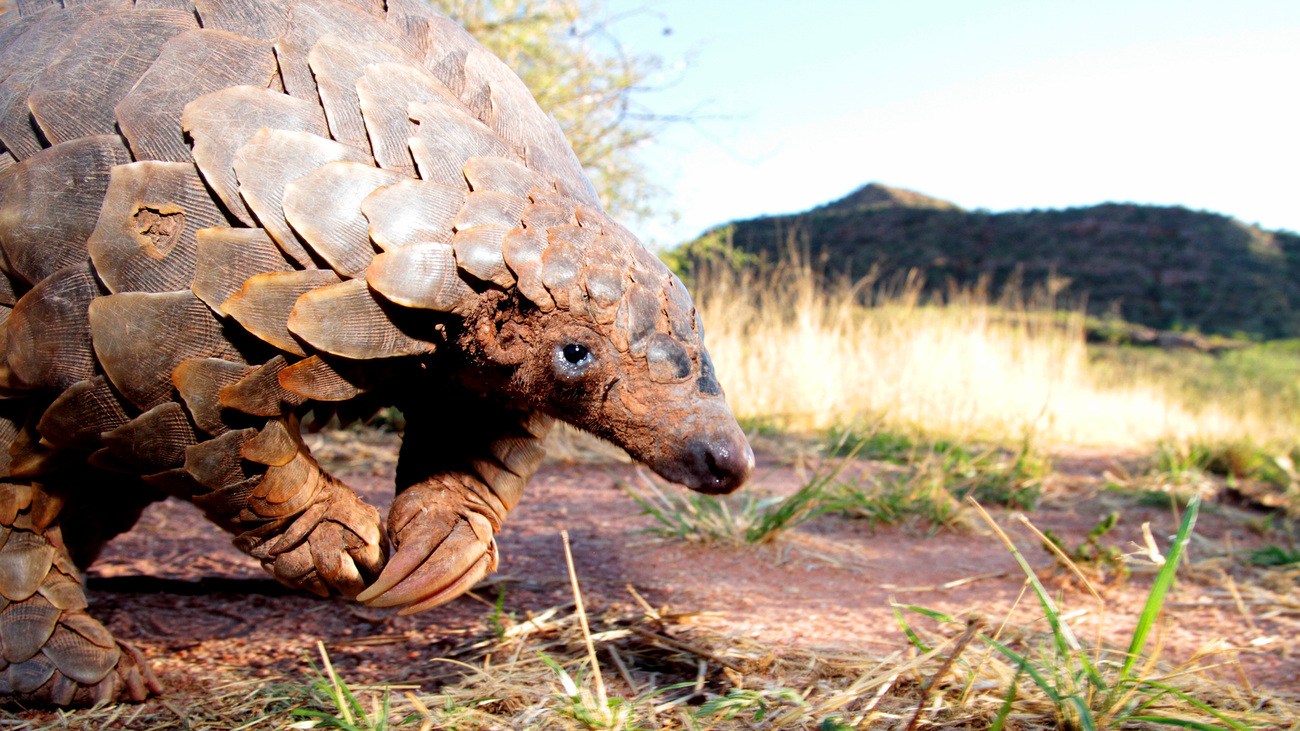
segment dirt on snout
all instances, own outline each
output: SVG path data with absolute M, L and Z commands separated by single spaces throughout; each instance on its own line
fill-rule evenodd
M 166 687 L 181 694 L 198 683 L 295 674 L 306 667 L 316 640 L 324 640 L 340 673 L 359 682 L 433 683 L 446 670 L 431 663 L 481 631 L 498 610 L 520 617 L 573 601 L 559 531 L 569 530 L 587 611 L 636 605 L 635 593 L 654 606 L 708 613 L 711 626 L 774 644 L 847 651 L 901 649 L 907 642 L 893 615 L 891 601 L 955 614 L 978 613 L 992 622 L 1032 622 L 1042 614 L 1010 552 L 975 520 L 967 530 L 929 535 L 923 527 L 880 527 L 834 515 L 821 516 L 765 547 L 726 547 L 666 539 L 644 531 L 655 524 L 618 483 L 641 484 L 637 466 L 614 462 L 594 465 L 549 464 L 540 471 L 500 535 L 501 568 L 472 594 L 435 610 L 407 617 L 334 598 L 324 600 L 282 588 L 189 505 L 173 500 L 151 506 L 135 529 L 111 542 L 90 572 L 91 612 L 152 659 Z M 1241 670 L 1254 685 L 1286 692 L 1300 686 L 1300 573 L 1248 568 L 1239 556 L 1260 542 L 1234 509 L 1206 506 L 1189 552 L 1189 567 L 1167 601 L 1161 659 L 1177 665 L 1205 649 L 1238 648 Z M 1124 648 L 1151 586 L 1152 570 L 1100 587 L 1100 602 L 1063 571 L 1042 573 L 1057 591 L 1077 635 Z M 1107 460 L 1094 456 L 1061 459 L 1060 477 L 1028 518 L 1074 545 L 1113 507 L 1113 498 L 1096 488 Z M 391 501 L 398 440 L 380 432 L 340 432 L 313 437 L 313 449 L 326 466 L 383 512 Z M 1105 541 L 1128 553 L 1142 550 L 1144 522 L 1163 548 L 1177 527 L 1170 509 L 1129 506 Z M 750 490 L 782 494 L 798 489 L 801 471 L 764 457 Z M 1009 511 L 993 513 L 1033 563 L 1047 568 L 1053 560 Z M 1237 669 L 1227 662 L 1220 677 L 1238 679 Z

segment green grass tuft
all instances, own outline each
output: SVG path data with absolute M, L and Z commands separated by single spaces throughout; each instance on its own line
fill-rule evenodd
M 1100 576 L 1113 573 L 1119 579 L 1128 579 L 1129 571 L 1121 551 L 1114 546 L 1102 545 L 1101 540 L 1119 522 L 1120 512 L 1114 511 L 1103 518 L 1091 529 L 1082 543 L 1072 548 L 1068 547 L 1062 539 L 1049 529 L 1043 531 L 1045 537 L 1053 546 L 1043 546 L 1056 560 L 1058 565 L 1065 569 L 1065 561 L 1061 559 L 1062 554 L 1077 567 L 1087 567 Z
M 817 473 L 794 493 L 788 496 L 762 496 L 752 489 L 734 497 L 722 498 L 683 491 L 666 491 L 643 474 L 643 493 L 623 482 L 618 483 L 657 523 L 649 532 L 691 541 L 737 545 L 770 543 L 789 530 L 832 509 L 825 498 L 828 488 L 837 477 L 847 462 L 847 458 L 830 470 Z
M 391 718 L 392 713 L 391 694 L 385 690 L 381 698 L 372 695 L 371 709 L 365 708 L 352 689 L 335 673 L 323 643 L 318 641 L 317 646 L 324 668 L 324 673 L 313 664 L 313 674 L 311 704 L 316 707 L 294 709 L 290 714 L 312 720 L 300 724 L 298 728 L 329 728 L 344 731 L 389 731 L 395 727 Z M 397 722 L 399 727 L 413 719 L 408 718 Z
M 1289 549 L 1273 545 L 1252 551 L 1248 559 L 1249 563 L 1260 566 L 1288 566 L 1300 564 L 1300 550 L 1293 548 Z
M 932 533 L 940 529 L 959 530 L 967 524 L 961 500 L 968 497 L 1017 509 L 1030 509 L 1036 503 L 1042 482 L 1050 470 L 1050 462 L 1032 449 L 1027 439 L 1017 453 L 995 448 L 977 449 L 951 443 L 921 444 L 893 433 L 846 431 L 836 434 L 828 451 L 839 456 L 832 467 L 816 471 L 806 484 L 789 496 L 765 496 L 752 489 L 727 498 L 666 490 L 646 478 L 639 490 L 619 483 L 657 523 L 652 532 L 685 540 L 710 543 L 737 544 L 767 544 L 802 523 L 827 513 L 869 521 L 872 527 L 918 523 Z M 856 458 L 873 459 L 883 456 L 896 467 L 863 470 L 855 479 L 840 479 L 844 471 Z
M 1199 499 L 1193 499 L 1184 515 L 1180 527 L 1155 580 L 1125 653 L 1084 647 L 1063 620 L 1059 607 L 1022 554 L 985 512 L 981 512 L 1020 564 L 1051 628 L 1046 642 L 1018 651 L 994 638 L 983 639 L 1015 664 L 1020 678 L 1027 675 L 1035 686 L 1055 704 L 1059 723 L 1063 728 L 1091 730 L 1127 727 L 1134 724 L 1151 724 L 1189 728 L 1246 728 L 1243 724 L 1174 686 L 1163 684 L 1146 674 L 1156 661 L 1146 653 L 1148 641 L 1159 619 L 1199 511 Z M 1093 533 L 1105 534 L 1105 520 Z

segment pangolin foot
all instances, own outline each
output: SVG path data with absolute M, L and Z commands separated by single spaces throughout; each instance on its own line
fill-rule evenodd
M 325 476 L 330 481 L 320 492 L 313 504 L 297 515 L 274 521 L 244 533 L 235 539 L 235 546 L 261 561 L 264 568 L 281 583 L 326 597 L 331 587 L 349 598 L 356 596 L 384 567 L 386 548 L 378 511 L 362 501 L 346 486 Z
M 388 517 L 388 533 L 395 552 L 376 582 L 355 598 L 371 606 L 382 607 L 404 605 L 399 614 L 411 614 L 445 603 L 465 592 L 497 566 L 497 549 L 493 534 L 500 524 L 492 510 L 473 497 L 473 492 L 450 480 L 433 480 L 409 487 L 396 497 Z
M 0 635 L 4 640 L 3 656 L 0 660 L 0 702 L 46 706 L 90 705 L 118 701 L 142 701 L 151 695 L 162 694 L 162 687 L 147 662 L 137 649 L 127 644 L 118 642 L 103 625 L 82 611 L 60 611 L 38 594 L 26 600 L 9 604 L 0 614 Z

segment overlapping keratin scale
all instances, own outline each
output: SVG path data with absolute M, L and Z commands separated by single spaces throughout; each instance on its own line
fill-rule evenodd
M 261 473 L 260 469 L 248 471 L 240 453 L 243 444 L 257 434 L 257 429 L 248 428 L 228 432 L 209 440 L 187 447 L 183 469 L 197 482 L 210 490 L 215 490 L 247 480 Z
M 0 553 L 0 595 L 10 601 L 21 601 L 36 593 L 40 583 L 48 572 L 53 560 L 53 548 L 40 536 L 27 531 L 16 531 L 9 535 L 5 545 L 6 549 Z M 9 525 L 14 522 L 10 518 Z M 8 489 L 7 485 L 1 489 Z
M 268 466 L 282 466 L 290 463 L 303 447 L 301 440 L 293 435 L 283 419 L 270 419 L 259 433 L 240 447 L 240 455 L 244 458 Z M 292 426 L 297 427 L 296 420 Z
M 370 163 L 370 156 L 344 144 L 308 133 L 268 129 L 261 129 L 235 154 L 234 166 L 241 194 L 262 225 L 283 251 L 304 267 L 314 266 L 313 261 L 289 226 L 282 207 L 284 191 L 288 183 L 305 175 L 330 162 L 344 161 Z
M 324 137 L 329 134 L 322 108 L 315 102 L 295 98 L 268 88 L 248 86 L 234 86 L 195 98 L 185 106 L 182 116 L 182 126 L 193 139 L 193 158 L 206 180 L 228 209 L 247 225 L 256 225 L 253 216 L 240 196 L 234 166 L 235 154 L 262 128 L 302 132 Z
M 249 332 L 284 351 L 302 356 L 307 354 L 290 332 L 288 325 L 289 315 L 302 294 L 342 281 L 333 270 L 308 269 L 285 272 L 270 272 L 254 276 L 245 282 L 241 290 L 223 303 L 222 310 L 234 318 Z
M 234 529 L 238 525 L 235 520 L 247 504 L 253 490 L 263 477 L 259 474 L 243 481 L 224 485 L 207 493 L 194 495 L 191 499 L 193 503 L 207 514 L 210 519 Z
M 205 28 L 237 32 L 248 37 L 266 41 L 272 41 L 281 36 L 288 27 L 289 15 L 288 3 L 274 2 L 261 2 L 257 0 L 194 0 L 193 4 Z
M 518 160 L 522 157 L 491 129 L 462 109 L 443 104 L 414 102 L 408 106 L 408 115 L 418 123 L 415 133 L 408 142 L 421 178 L 453 187 L 465 187 L 465 181 L 462 169 L 466 160 L 472 157 L 499 157 Z
M 140 476 L 141 481 L 166 494 L 187 501 L 191 500 L 194 495 L 207 492 L 206 488 L 201 485 L 182 467 L 177 467 Z M 107 450 L 101 450 L 91 455 L 91 463 L 104 455 Z
M 168 401 L 145 412 L 123 425 L 104 434 L 102 438 L 104 446 L 118 459 L 147 473 L 180 467 L 184 464 L 186 448 L 197 443 L 198 439 L 182 405 L 174 401 Z
M 574 199 L 579 200 L 590 206 L 601 207 L 600 196 L 583 170 L 582 164 L 573 149 L 563 137 L 558 124 L 553 115 L 548 115 L 557 135 L 546 141 L 550 144 L 530 144 L 526 149 L 525 156 L 527 163 L 531 168 L 547 172 L 555 177 L 557 190 Z
M 190 289 L 218 314 L 228 314 L 220 307 L 229 297 L 237 293 L 248 279 L 262 273 L 294 270 L 281 251 L 262 229 L 250 228 L 209 228 L 196 231 L 197 247 L 194 281 Z
M 453 227 L 458 230 L 487 225 L 501 225 L 510 228 L 518 226 L 521 222 L 523 212 L 527 204 L 526 200 L 507 193 L 489 190 L 475 190 L 469 194 L 464 205 L 453 221 Z
M 1 422 L 4 428 L 0 430 L 8 443 L 7 453 L 3 456 L 9 460 L 5 473 L 9 478 L 30 478 L 44 475 L 56 469 L 60 462 L 60 451 L 41 443 L 30 417 L 21 422 L 13 421 L 12 440 L 8 436 L 10 432 L 9 423 L 16 416 L 28 417 L 30 413 L 24 413 L 19 409 L 5 414 Z
M 502 242 L 506 235 L 511 231 L 511 227 L 499 224 L 480 225 L 458 231 L 454 236 L 452 245 L 457 265 L 463 270 L 481 281 L 494 283 L 507 290 L 515 284 L 515 279 L 505 264 L 502 252 Z M 401 254 L 400 250 L 389 255 L 397 257 Z
M 367 270 L 366 282 L 388 300 L 405 307 L 460 313 L 467 312 L 473 303 L 476 294 L 459 276 L 454 252 L 451 246 L 438 243 L 417 243 L 398 248 L 377 256 Z
M 416 51 L 418 56 L 423 58 L 429 47 L 431 41 L 429 27 L 431 20 L 441 14 L 433 10 L 432 4 L 421 0 L 385 0 L 387 22 L 398 28 Z
M 540 445 L 542 440 L 522 429 L 512 431 L 492 441 L 488 448 L 499 463 L 515 475 L 525 479 L 532 476 L 540 465 L 545 456 L 545 449 Z M 513 509 L 515 503 L 504 498 L 507 508 Z
M 119 660 L 118 645 L 104 627 L 84 613 L 87 603 L 79 572 L 60 537 L 60 528 L 54 525 L 64 500 L 34 485 L 0 484 L 0 685 L 6 694 L 16 693 L 49 692 L 49 701 L 66 704 L 72 700 L 80 682 L 90 687 L 105 678 Z
M 314 355 L 281 370 L 278 379 L 281 386 L 312 401 L 346 401 L 368 390 L 370 386 L 366 371 L 354 364 L 350 367 L 335 360 Z
M 541 281 L 541 254 L 547 245 L 545 230 L 531 229 L 514 229 L 502 241 L 503 258 L 516 276 L 516 290 L 543 312 L 552 312 L 556 307 L 556 303 Z
M 294 515 L 310 505 L 323 485 L 324 477 L 319 467 L 304 449 L 295 453 L 291 460 L 283 465 L 269 467 L 264 476 L 250 495 L 249 508 L 241 514 L 241 519 L 252 522 Z
M 21 600 L 15 599 L 0 611 L 0 634 L 3 638 L 3 657 L 10 663 L 22 663 L 32 658 L 53 632 L 57 624 L 61 611 L 42 596 L 30 594 Z M 26 533 L 35 541 L 46 542 L 43 537 L 24 532 L 15 532 L 14 539 Z M 39 578 L 43 579 L 48 570 L 48 563 Z M 37 687 L 45 681 L 43 679 L 36 683 Z M 11 671 L 8 678 L 14 679 Z M 54 669 L 51 662 L 50 673 Z
M 239 381 L 255 369 L 245 364 L 214 358 L 194 358 L 182 362 L 172 371 L 172 381 L 198 428 L 210 435 L 217 436 L 230 430 L 223 413 L 224 408 L 220 402 L 220 393 L 222 389 Z
M 37 284 L 18 301 L 9 317 L 0 327 L 0 389 L 11 393 L 34 390 L 47 390 L 57 393 L 80 381 L 96 376 L 95 361 L 86 309 L 103 292 L 88 263 L 84 262 L 62 268 Z
M 201 29 L 183 32 L 166 43 L 156 61 L 115 109 L 118 124 L 136 159 L 188 162 L 191 158 L 190 148 L 183 138 L 180 123 L 184 106 L 199 96 L 236 85 L 269 86 L 276 73 L 277 65 L 270 44 L 225 31 Z
M 362 212 L 362 203 L 375 189 L 396 184 L 407 179 L 401 173 L 352 162 L 336 162 L 327 164 L 287 184 L 284 192 L 283 207 L 285 218 L 319 256 L 341 275 L 351 277 L 363 272 L 375 254 L 369 233 L 369 224 Z
M 164 452 L 144 457 L 132 447 L 117 463 L 158 470 L 149 480 L 183 487 L 186 479 L 205 489 L 194 501 L 236 526 L 235 514 L 259 523 L 283 515 L 295 524 L 284 541 L 266 540 L 277 577 L 316 577 L 322 542 L 303 543 L 321 515 L 299 525 L 292 518 L 324 512 L 303 502 L 317 499 L 321 472 L 297 451 L 270 456 L 268 431 L 249 452 L 276 472 L 263 481 L 262 468 L 233 457 L 254 435 L 237 428 L 289 413 L 306 400 L 356 401 L 366 385 L 381 383 L 382 364 L 349 361 L 428 352 L 442 342 L 436 327 L 478 304 L 477 290 L 513 287 L 546 310 L 560 300 L 576 318 L 648 320 L 647 339 L 670 328 L 668 310 L 680 309 L 661 292 L 663 279 L 626 272 L 640 262 L 593 208 L 598 205 L 554 122 L 539 111 L 511 73 L 460 30 L 416 0 L 358 0 L 359 12 L 331 0 L 198 0 L 202 25 L 211 33 L 230 29 L 250 39 L 280 39 L 286 82 L 302 101 L 275 92 L 278 78 L 196 99 L 184 112 L 200 170 L 226 215 L 267 229 L 227 229 L 234 221 L 220 220 L 194 234 L 194 277 L 169 286 L 194 292 L 186 305 L 165 317 L 140 313 L 119 293 L 92 307 L 91 329 L 106 337 L 97 394 L 114 395 L 117 384 L 131 405 L 70 437 L 87 448 L 138 408 L 153 416 L 186 417 L 214 439 L 184 447 L 179 468 L 176 439 L 157 440 Z M 517 443 L 493 442 L 490 455 L 478 452 L 475 470 L 505 507 L 514 502 L 539 453 L 522 433 Z M 287 171 L 285 163 L 304 158 L 295 152 L 279 158 L 249 144 L 264 127 L 268 138 L 280 130 L 371 149 L 379 166 L 363 155 L 345 164 L 324 156 Z M 294 271 L 281 246 L 298 266 L 367 279 L 273 297 L 255 281 L 329 275 Z M 277 333 L 270 341 L 308 355 L 251 367 L 222 333 L 236 333 L 248 357 L 270 350 L 245 338 L 240 326 L 265 337 L 273 323 Z M 145 329 L 129 336 L 101 323 L 105 308 L 118 308 L 112 319 Z M 120 453 L 130 434 L 145 434 L 140 417 L 114 435 Z M 163 240 L 168 210 L 155 209 L 158 222 L 144 226 Z M 90 395 L 94 378 L 67 392 Z M 235 175 L 235 154 L 242 150 L 248 163 Z M 419 171 L 442 181 L 400 179 L 415 172 Z M 266 203 L 263 210 L 246 207 L 244 195 Z M 633 299 L 653 304 L 634 317 Z M 490 543 L 492 525 L 473 534 Z M 329 125 L 317 104 L 317 94 L 330 111 Z M 553 245 L 547 229 L 562 228 Z M 401 19 L 401 28 L 374 25 Z M 375 244 L 385 252 L 372 262 Z
M 166 292 L 189 288 L 194 278 L 197 230 L 226 224 L 226 219 L 213 202 L 194 166 L 188 163 L 146 161 L 113 167 L 99 219 L 86 244 L 98 275 L 111 292 Z
M 170 400 L 173 387 L 170 376 L 177 365 L 191 358 L 213 357 L 240 362 L 244 361 L 242 354 L 225 336 L 222 324 L 206 305 L 188 290 L 169 293 L 149 293 L 129 292 L 100 297 L 89 304 L 89 321 L 95 355 L 107 376 L 120 393 L 143 411 Z
M 542 175 L 512 160 L 496 157 L 471 157 L 464 164 L 462 172 L 474 191 L 496 191 L 509 194 L 519 199 L 528 199 L 534 190 L 554 191 L 554 184 Z
M 431 23 L 431 33 L 437 35 L 425 65 L 468 105 L 472 113 L 490 127 L 512 147 L 523 150 L 528 166 L 555 181 L 566 195 L 589 206 L 600 207 L 599 198 L 582 169 L 581 165 L 554 118 L 541 110 L 512 70 L 476 42 L 444 23 Z
M 420 180 L 404 180 L 394 185 L 377 189 L 362 201 L 361 210 L 369 222 L 369 236 L 382 250 L 389 251 L 411 244 L 422 242 L 450 243 L 453 235 L 452 223 L 464 204 L 468 193 L 463 186 L 456 187 Z
M 327 118 L 332 139 L 362 149 L 371 149 L 358 97 L 357 83 L 368 65 L 382 63 L 417 64 L 417 60 L 397 47 L 378 41 L 366 44 L 352 43 L 333 35 L 324 35 L 311 49 L 308 58 L 315 80 L 318 93 Z
M 585 285 L 589 300 L 589 307 L 597 323 L 608 324 L 615 320 L 617 308 L 622 301 L 628 287 L 631 283 L 625 271 L 625 262 L 610 247 L 600 245 L 609 237 L 602 236 L 597 238 L 596 245 L 587 251 L 585 272 Z
M 553 227 L 547 231 L 548 239 L 547 245 L 541 254 L 541 281 L 559 308 L 571 310 L 582 303 L 581 296 L 575 302 L 571 296 L 574 288 L 578 286 L 585 262 L 585 245 L 595 238 L 582 236 L 583 228 L 570 227 Z
M 356 279 L 313 290 L 299 298 L 289 317 L 288 330 L 322 352 L 354 359 L 379 358 L 430 353 L 435 351 L 437 334 L 433 322 L 409 316 L 390 307 L 386 308 L 372 295 L 366 281 Z
M 101 647 L 77 632 L 69 629 L 62 622 L 54 631 L 42 651 L 65 677 L 85 685 L 92 685 L 104 679 L 117 663 L 120 652 L 115 643 L 109 647 Z
M 221 406 L 238 410 L 248 414 L 271 417 L 279 416 L 307 400 L 302 396 L 286 389 L 280 382 L 278 375 L 288 364 L 284 356 L 277 355 L 237 382 L 223 388 L 219 395 Z
M 554 179 L 565 194 L 590 206 L 600 207 L 599 199 L 555 120 L 537 106 L 527 88 L 503 62 L 485 49 L 476 49 L 468 54 L 465 62 L 466 88 L 461 99 L 487 99 L 487 108 L 481 111 L 471 104 L 472 110 L 504 140 L 513 147 L 525 149 L 528 166 Z
M 308 62 L 308 53 L 325 33 L 340 36 L 344 41 L 360 45 L 378 42 L 391 44 L 414 55 L 419 52 L 399 29 L 384 22 L 382 3 L 373 2 L 368 9 L 329 0 L 298 0 L 291 5 L 288 30 L 276 40 L 275 49 L 286 91 L 293 96 L 315 102 L 318 92 Z
M 97 376 L 74 384 L 65 390 L 43 413 L 37 427 L 42 439 L 56 445 L 85 450 L 98 448 L 101 434 L 116 428 L 129 420 L 125 402 L 113 391 L 104 375 Z
M 108 0 L 103 2 L 76 5 L 66 10 L 42 13 L 29 19 L 23 18 L 13 29 L 11 40 L 0 54 L 0 140 L 13 157 L 20 160 L 38 153 L 44 145 L 29 115 L 28 96 L 34 83 L 47 65 L 59 60 L 64 43 L 79 26 L 109 11 L 128 8 L 131 4 L 125 0 Z
M 414 162 L 407 141 L 416 131 L 418 125 L 410 119 L 407 111 L 408 105 L 414 102 L 441 103 L 458 107 L 460 101 L 439 81 L 420 68 L 401 63 L 381 63 L 368 66 L 355 84 L 360 108 L 374 157 L 380 167 L 400 172 L 411 178 L 416 172 Z
M 72 50 L 48 66 L 36 81 L 28 101 L 32 116 L 49 142 L 55 144 L 92 135 L 116 135 L 116 120 L 113 110 L 158 57 L 164 44 L 179 33 L 198 28 L 194 13 L 175 10 L 137 10 L 106 14 L 84 24 L 68 37 L 63 47 Z
M 41 151 L 17 164 L 7 173 L 0 191 L 0 242 L 4 250 L 4 265 L 9 273 L 29 283 L 37 283 L 63 266 L 82 262 L 87 258 L 86 240 L 95 227 L 113 166 L 130 162 L 130 156 L 117 134 L 86 137 L 57 145 Z
M 546 115 L 532 100 L 532 95 L 514 72 L 486 48 L 479 47 L 470 51 L 465 60 L 466 87 L 462 93 L 462 99 L 472 100 L 471 110 L 505 140 L 520 147 L 539 139 L 549 133 L 550 121 Z
M 438 12 L 428 22 L 429 43 L 424 66 L 460 99 L 467 86 L 465 62 L 470 53 L 477 49 L 481 49 L 482 45 L 457 24 Z
M 77 581 L 71 576 L 63 573 L 57 566 L 53 566 L 54 570 L 48 572 L 38 588 L 38 592 L 55 606 L 63 610 L 74 609 L 85 609 L 88 605 L 85 595 Z
M 18 13 L 7 13 L 0 16 L 0 44 L 7 46 L 30 27 L 37 20 L 30 9 L 24 11 L 23 3 L 17 3 Z M 5 73 L 8 68 L 0 71 Z
M 557 307 L 568 310 L 573 316 L 615 326 L 608 331 L 617 348 L 644 357 L 648 341 L 656 332 L 671 333 L 693 359 L 696 348 L 695 315 L 684 289 L 668 270 L 624 229 L 600 211 L 577 203 L 563 194 L 534 187 L 529 193 L 530 204 L 521 213 L 523 227 L 508 230 L 500 241 L 500 256 L 515 279 L 514 288 L 545 312 Z M 475 265 L 459 245 L 455 251 L 461 268 L 474 275 Z M 476 160 L 471 181 L 492 179 L 476 170 L 484 163 Z M 504 167 L 500 161 L 490 161 L 494 168 Z M 485 248 L 482 261 L 492 261 Z
M 500 507 L 505 511 L 509 511 L 517 504 L 522 495 L 527 480 L 506 468 L 497 460 L 493 459 L 472 459 L 469 464 L 490 490 L 491 495 L 500 501 Z

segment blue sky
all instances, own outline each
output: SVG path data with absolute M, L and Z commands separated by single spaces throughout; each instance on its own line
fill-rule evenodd
M 670 127 L 644 154 L 654 179 L 670 191 L 666 203 L 680 218 L 658 217 L 641 226 L 648 239 L 660 245 L 680 242 L 717 223 L 760 215 L 798 211 L 841 197 L 869 181 L 913 189 L 970 208 L 1001 210 L 1087 205 L 1107 201 L 1173 204 L 1219 212 L 1262 226 L 1300 231 L 1300 1 L 1043 0 L 1029 1 L 829 0 L 608 0 L 613 32 L 629 51 L 656 54 L 665 60 L 664 89 L 643 95 L 640 103 L 659 114 L 696 113 L 699 123 Z

